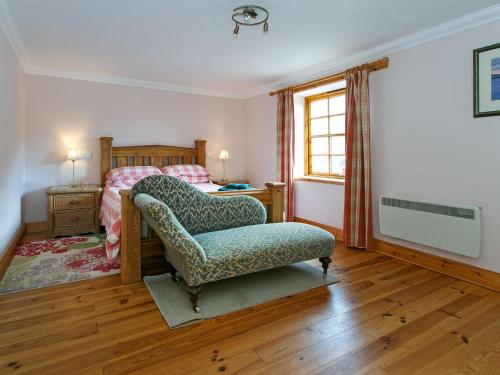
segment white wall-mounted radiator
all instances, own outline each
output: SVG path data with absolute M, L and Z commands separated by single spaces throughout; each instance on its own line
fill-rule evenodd
M 461 205 L 462 206 L 416 200 L 411 200 L 381 195 L 379 203 L 379 214 L 380 232 L 385 235 L 441 249 L 471 257 L 479 257 L 481 241 L 481 207 Z

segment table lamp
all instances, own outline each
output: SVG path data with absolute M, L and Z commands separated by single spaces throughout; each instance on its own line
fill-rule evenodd
M 69 160 L 72 162 L 73 166 L 73 171 L 72 186 L 76 186 L 75 181 L 75 162 L 80 158 L 76 149 L 69 149 L 68 152 L 67 156 L 67 160 Z
M 226 173 L 225 166 L 226 160 L 229 160 L 229 154 L 227 150 L 221 150 L 219 155 L 219 159 L 222 160 L 223 164 L 223 177 L 222 179 L 223 181 L 226 180 L 225 173 Z

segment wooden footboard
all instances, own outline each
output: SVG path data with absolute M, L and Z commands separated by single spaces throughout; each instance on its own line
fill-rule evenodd
M 140 211 L 134 204 L 129 197 L 130 190 L 120 190 L 121 200 L 121 279 L 122 283 L 126 284 L 140 281 L 142 276 L 141 271 L 141 260 L 144 251 L 149 254 L 161 252 L 161 242 L 158 238 L 152 239 L 141 240 L 141 224 Z M 283 194 L 285 184 L 278 182 L 268 182 L 265 188 L 245 191 L 225 192 L 213 192 L 208 194 L 222 196 L 245 195 L 253 197 L 262 202 L 267 208 L 267 223 L 283 222 L 283 213 L 284 209 L 283 202 L 284 195 Z

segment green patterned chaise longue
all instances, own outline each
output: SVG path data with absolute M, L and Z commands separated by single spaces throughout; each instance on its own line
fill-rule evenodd
M 335 242 L 334 236 L 324 230 L 310 225 L 290 222 L 266 224 L 266 210 L 263 204 L 255 198 L 244 196 L 218 197 L 203 192 L 185 182 L 170 176 L 149 176 L 136 183 L 131 190 L 131 198 L 140 209 L 143 217 L 159 236 L 164 244 L 166 261 L 171 265 L 172 278 L 177 281 L 177 271 L 188 285 L 194 311 L 199 312 L 198 297 L 202 285 L 210 282 L 318 258 L 322 264 L 325 277 L 330 262 Z

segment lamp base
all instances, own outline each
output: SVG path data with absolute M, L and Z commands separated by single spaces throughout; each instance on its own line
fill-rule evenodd
M 71 160 L 72 162 L 72 184 L 68 185 L 71 187 L 75 187 L 79 186 L 79 185 L 75 183 L 75 161 L 77 160 Z

